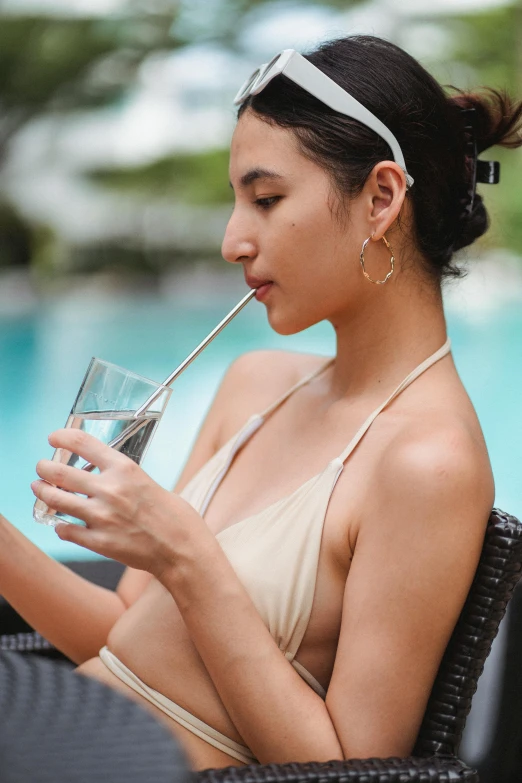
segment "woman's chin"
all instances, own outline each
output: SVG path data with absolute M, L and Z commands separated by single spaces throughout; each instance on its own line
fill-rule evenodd
M 272 310 L 272 312 L 268 311 L 267 314 L 268 321 L 272 329 L 278 334 L 285 336 L 289 336 L 305 330 L 316 323 L 316 321 L 309 321 L 295 315 L 292 317 L 287 315 L 286 317 L 282 314 L 278 314 Z

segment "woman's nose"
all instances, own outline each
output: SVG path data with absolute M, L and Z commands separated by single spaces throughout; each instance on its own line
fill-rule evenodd
M 228 222 L 221 248 L 222 255 L 225 260 L 231 263 L 239 263 L 245 260 L 254 258 L 256 254 L 256 246 L 253 237 L 249 234 L 248 227 L 233 214 Z

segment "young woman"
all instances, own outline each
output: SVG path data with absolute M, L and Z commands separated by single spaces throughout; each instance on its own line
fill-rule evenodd
M 240 357 L 226 374 L 174 493 L 162 489 L 131 461 L 80 431 L 61 430 L 51 435 L 50 444 L 77 452 L 101 468 L 97 476 L 42 459 L 32 491 L 51 506 L 85 520 L 87 527 L 59 525 L 57 535 L 129 566 L 115 594 L 89 584 L 40 553 L 4 519 L 0 531 L 0 591 L 37 629 L 80 665 L 78 670 L 136 698 L 167 723 L 184 746 L 195 768 L 261 763 L 410 754 L 437 669 L 472 580 L 494 496 L 493 477 L 479 421 L 452 362 L 441 297 L 441 278 L 458 274 L 452 255 L 485 232 L 488 216 L 474 183 L 497 180 L 495 165 L 476 161 L 476 154 L 495 144 L 519 146 L 522 109 L 500 93 L 446 95 L 440 85 L 402 49 L 375 37 L 357 35 L 326 44 L 305 58 L 288 50 L 258 72 L 238 93 L 239 118 L 231 146 L 230 177 L 236 201 L 223 243 L 224 259 L 242 266 L 247 284 L 255 288 L 273 329 L 290 335 L 325 319 L 334 327 L 338 348 L 333 358 L 263 350 Z

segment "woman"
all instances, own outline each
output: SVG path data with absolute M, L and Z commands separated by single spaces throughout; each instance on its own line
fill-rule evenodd
M 129 566 L 114 594 L 88 584 L 37 551 L 4 520 L 0 590 L 30 623 L 80 665 L 77 671 L 101 680 L 148 706 L 179 737 L 195 768 L 262 763 L 410 754 L 439 663 L 467 593 L 475 570 L 494 497 L 493 479 L 481 428 L 450 355 L 439 283 L 445 276 L 458 274 L 452 255 L 487 230 L 487 215 L 473 180 L 495 180 L 495 167 L 477 163 L 475 153 L 495 144 L 518 147 L 522 108 L 496 92 L 449 97 L 418 63 L 398 47 L 372 36 L 357 36 L 329 42 L 305 59 L 287 52 L 243 87 L 237 99 L 241 109 L 231 146 L 230 177 L 236 201 L 222 246 L 225 260 L 242 265 L 248 285 L 257 288 L 273 329 L 290 335 L 326 318 L 336 330 L 337 350 L 334 358 L 262 350 L 240 357 L 227 372 L 174 493 L 162 489 L 131 461 L 79 431 L 61 430 L 49 437 L 51 445 L 72 450 L 100 466 L 96 476 L 46 460 L 39 462 L 33 492 L 50 506 L 86 520 L 87 528 L 59 525 L 58 535 Z

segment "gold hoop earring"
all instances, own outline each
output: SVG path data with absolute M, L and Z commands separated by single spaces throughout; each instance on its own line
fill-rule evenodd
M 381 238 L 387 248 L 390 252 L 390 257 L 391 269 L 383 280 L 373 280 L 368 274 L 365 269 L 364 262 L 364 252 L 368 243 L 369 243 L 373 236 L 373 234 L 366 239 L 363 243 L 360 255 L 360 261 L 363 273 L 368 280 L 372 283 L 377 284 L 384 284 L 389 279 L 392 274 L 394 270 L 394 260 L 395 262 L 393 251 L 390 244 L 384 235 Z

